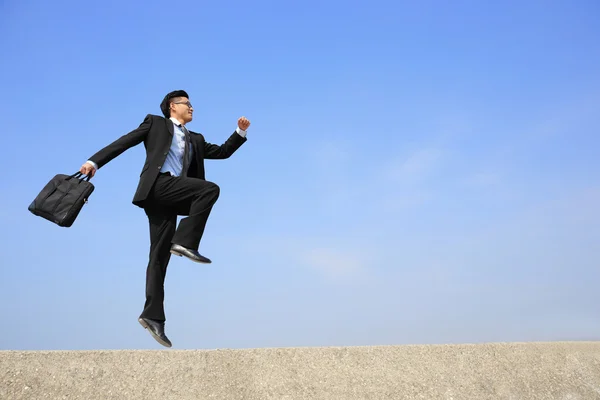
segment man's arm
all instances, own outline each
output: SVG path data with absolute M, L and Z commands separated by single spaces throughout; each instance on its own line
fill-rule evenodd
M 90 157 L 88 161 L 81 166 L 80 172 L 86 175 L 93 176 L 97 170 L 128 149 L 144 141 L 149 131 L 152 124 L 152 118 L 150 114 L 148 114 L 138 128 L 122 136 Z
M 204 150 L 204 159 L 224 159 L 228 158 L 247 140 L 246 136 L 248 127 L 250 126 L 250 121 L 243 117 L 238 120 L 238 126 L 235 131 L 224 144 L 220 145 L 212 144 L 205 141 Z

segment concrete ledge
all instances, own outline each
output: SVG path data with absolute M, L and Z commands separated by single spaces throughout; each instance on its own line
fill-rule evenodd
M 294 399 L 345 400 L 362 399 L 477 399 L 512 399 L 517 400 L 534 399 L 589 400 L 600 399 L 600 342 L 554 342 L 550 343 L 499 343 L 495 344 L 303 348 L 230 350 L 92 351 L 0 351 L 0 399 L 50 399 L 121 400 L 154 399 L 159 400 L 210 399 L 239 400 Z

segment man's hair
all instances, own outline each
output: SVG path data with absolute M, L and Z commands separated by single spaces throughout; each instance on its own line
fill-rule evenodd
M 170 116 L 170 103 L 172 99 L 180 97 L 185 97 L 189 99 L 188 93 L 183 90 L 176 90 L 167 94 L 164 98 L 160 105 L 160 108 L 165 118 L 169 118 Z

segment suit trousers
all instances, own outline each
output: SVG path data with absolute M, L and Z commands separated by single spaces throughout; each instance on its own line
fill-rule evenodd
M 150 251 L 146 274 L 146 300 L 141 317 L 162 321 L 166 320 L 164 309 L 164 283 L 168 265 L 171 255 L 170 250 L 171 244 L 178 244 L 191 249 L 198 249 L 210 213 L 219 196 L 220 190 L 216 184 L 201 179 L 185 177 L 175 177 L 168 174 L 160 174 L 157 179 L 147 199 L 144 209 L 149 221 L 150 235 Z M 185 216 L 176 229 L 177 215 Z

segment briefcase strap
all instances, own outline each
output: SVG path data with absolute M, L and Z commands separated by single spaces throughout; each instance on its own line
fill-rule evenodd
M 84 175 L 80 172 L 78 172 L 74 174 L 69 176 L 69 177 L 65 179 L 68 180 L 72 178 L 76 178 L 78 179 Z M 86 180 L 88 183 L 91 178 L 91 176 L 87 175 L 85 179 L 80 179 L 80 181 Z

